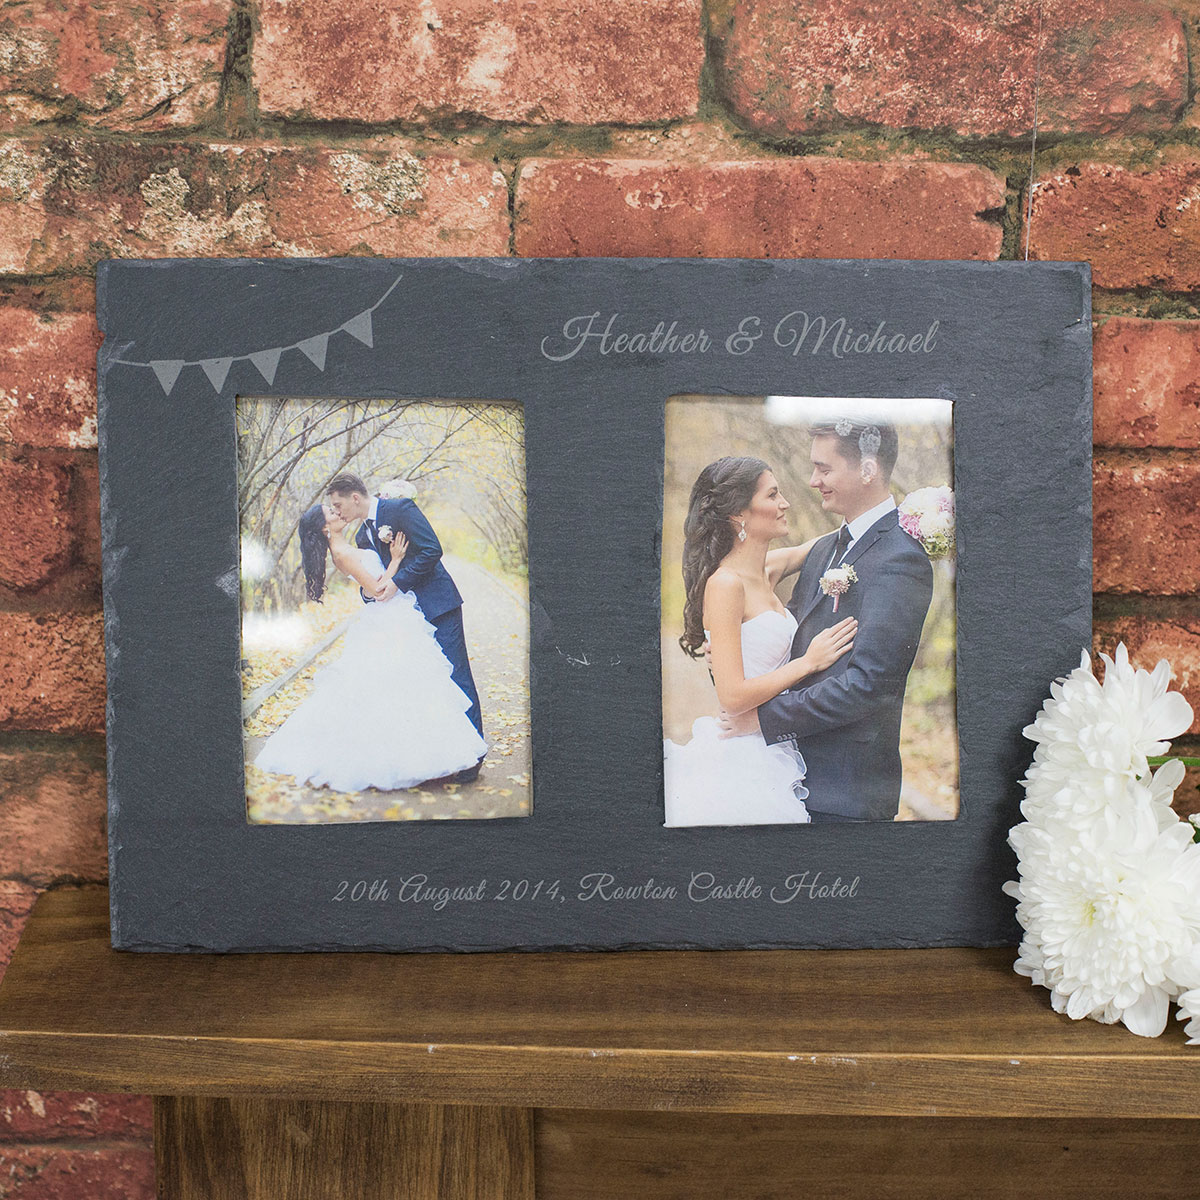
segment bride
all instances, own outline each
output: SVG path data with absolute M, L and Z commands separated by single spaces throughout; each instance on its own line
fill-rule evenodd
M 789 659 L 798 622 L 774 594 L 779 581 L 799 571 L 817 538 L 798 546 L 769 550 L 770 541 L 788 535 L 786 513 L 790 507 L 767 463 L 753 457 L 725 457 L 703 468 L 693 487 L 684 528 L 683 572 L 686 592 L 682 649 L 695 659 L 703 655 L 707 644 L 718 703 L 729 715 L 749 711 L 831 664 L 851 649 L 858 622 L 848 618 L 819 634 L 802 657 Z M 691 741 L 682 746 L 664 739 L 666 826 L 808 823 L 804 760 L 791 743 L 767 745 L 761 734 L 721 738 L 714 716 L 704 716 L 694 722 Z
M 253 762 L 261 769 L 343 792 L 401 789 L 473 768 L 488 749 L 467 715 L 471 703 L 451 677 L 451 667 L 411 592 L 398 592 L 391 599 L 364 605 L 345 633 L 341 656 L 318 674 L 312 692 L 269 738 Z M 399 533 L 391 544 L 391 560 L 386 568 L 377 552 L 352 546 L 343 535 L 347 524 L 329 505 L 315 504 L 300 517 L 299 536 L 308 599 L 320 602 L 324 593 L 327 555 L 338 571 L 360 583 L 366 595 L 376 595 L 401 564 L 408 544 Z

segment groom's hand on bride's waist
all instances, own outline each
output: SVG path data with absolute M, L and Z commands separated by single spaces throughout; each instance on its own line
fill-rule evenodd
M 732 715 L 722 709 L 717 717 L 718 737 L 725 738 L 747 736 L 761 732 L 758 716 L 756 708 L 740 714 Z
M 394 581 L 389 579 L 373 592 L 374 599 L 378 601 L 385 601 L 396 595 L 399 590 Z

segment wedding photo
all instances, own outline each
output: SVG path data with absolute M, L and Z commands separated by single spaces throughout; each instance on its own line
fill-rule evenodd
M 955 661 L 956 649 L 952 403 L 941 399 L 675 396 L 667 402 L 662 554 L 662 649 L 665 821 L 666 827 L 954 820 L 959 810 Z
M 242 682 L 247 820 L 257 824 L 300 824 L 525 817 L 533 809 L 529 700 L 529 620 L 523 411 L 519 404 L 478 401 L 306 399 L 237 397 L 242 631 Z

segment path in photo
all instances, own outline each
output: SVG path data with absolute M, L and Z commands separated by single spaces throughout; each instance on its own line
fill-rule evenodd
M 527 646 L 528 604 L 522 590 L 483 567 L 448 554 L 444 559 L 464 598 L 464 618 L 475 677 L 480 690 L 488 753 L 477 781 L 466 784 L 444 783 L 394 791 L 371 789 L 349 793 L 297 784 L 291 777 L 269 774 L 252 765 L 264 742 L 310 692 L 315 674 L 342 653 L 340 636 L 268 698 L 246 725 L 248 818 L 255 823 L 327 823 L 363 821 L 509 817 L 526 816 L 531 808 L 531 762 Z M 343 589 L 326 597 L 330 632 L 345 625 L 363 605 L 355 590 Z M 282 679 L 295 663 L 275 658 L 270 663 L 270 679 Z M 267 681 L 252 670 L 243 689 L 248 696 Z

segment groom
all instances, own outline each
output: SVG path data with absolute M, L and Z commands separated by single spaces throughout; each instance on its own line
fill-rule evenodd
M 896 430 L 887 423 L 842 419 L 812 428 L 810 485 L 820 494 L 823 510 L 844 518 L 840 529 L 816 542 L 800 573 L 788 607 L 799 622 L 791 657 L 802 655 L 818 632 L 850 616 L 859 621 L 852 650 L 829 667 L 739 718 L 721 717 L 726 733 L 748 733 L 759 727 L 768 745 L 793 740 L 807 763 L 808 808 L 814 822 L 891 821 L 898 811 L 901 784 L 900 729 L 905 688 L 932 597 L 932 566 L 922 546 L 901 528 L 888 484 L 899 452 Z M 834 597 L 824 594 L 820 581 L 831 567 L 852 566 L 856 575 L 834 609 Z
M 394 535 L 403 534 L 410 545 L 392 580 L 373 596 L 363 595 L 364 602 L 388 600 L 399 591 L 412 592 L 425 619 L 433 625 L 436 639 L 452 668 L 452 678 L 472 704 L 466 715 L 483 737 L 481 708 L 468 654 L 462 617 L 462 597 L 442 561 L 442 545 L 430 524 L 412 499 L 383 499 L 370 495 L 363 480 L 348 472 L 334 477 L 327 490 L 331 505 L 342 519 L 362 521 L 355 540 L 360 549 L 374 549 L 386 565 L 392 556 L 389 544 Z M 469 782 L 479 775 L 479 764 L 455 776 L 456 782 Z

